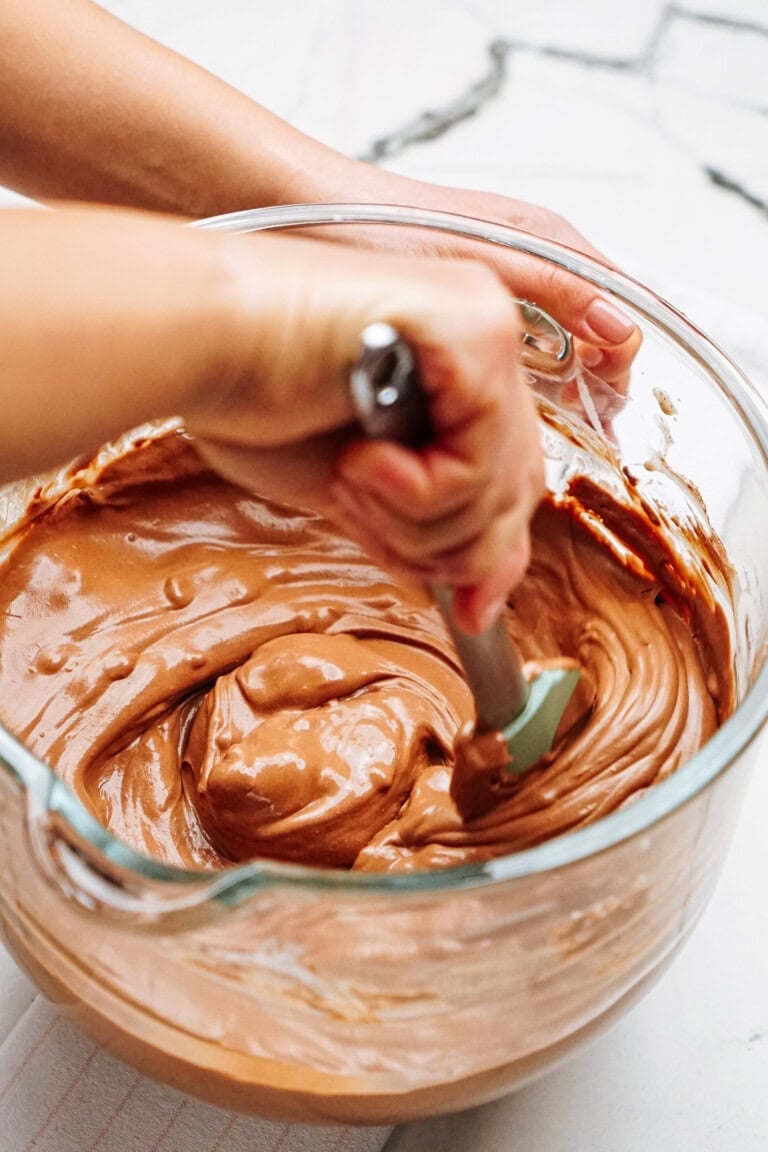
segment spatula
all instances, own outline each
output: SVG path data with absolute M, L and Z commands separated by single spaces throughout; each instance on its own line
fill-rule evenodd
M 502 615 L 485 631 L 474 636 L 458 628 L 453 617 L 451 588 L 438 584 L 430 589 L 441 610 L 475 700 L 478 732 L 500 730 L 511 758 L 506 770 L 514 774 L 525 772 L 551 750 L 556 732 L 580 676 L 575 667 L 553 667 L 542 670 L 529 681 L 524 674 L 522 657 L 508 634 Z M 433 436 L 427 397 L 419 382 L 415 359 L 410 346 L 390 324 L 374 323 L 363 329 L 359 355 L 350 374 L 350 388 L 358 421 L 368 438 L 389 439 L 417 448 L 427 445 Z

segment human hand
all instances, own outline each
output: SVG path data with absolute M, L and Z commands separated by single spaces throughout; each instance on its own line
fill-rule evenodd
M 298 131 L 233 88 L 85 0 L 8 0 L 0 6 L 0 38 L 6 50 L 0 81 L 4 133 L 0 134 L 0 171 L 3 181 L 31 196 L 119 204 L 171 212 L 192 218 L 269 204 L 312 202 L 361 202 L 409 205 L 496 221 L 560 242 L 601 260 L 600 254 L 566 221 L 548 210 L 508 197 L 423 183 L 349 158 Z M 629 370 L 640 334 L 597 292 L 568 275 L 512 250 L 432 232 L 388 227 L 334 231 L 334 237 L 405 253 L 471 257 L 491 264 L 516 296 L 532 300 L 573 332 L 585 366 L 619 391 L 626 391 Z
M 476 262 L 377 255 L 310 240 L 262 236 L 228 239 L 234 322 L 228 331 L 229 354 L 223 375 L 196 392 L 181 413 L 209 462 L 231 480 L 269 496 L 318 508 L 344 526 L 379 561 L 411 581 L 448 583 L 454 587 L 457 624 L 472 632 L 489 624 L 528 563 L 528 523 L 542 492 L 543 474 L 533 400 L 519 367 L 520 325 L 516 306 L 494 272 Z M 435 440 L 419 453 L 390 442 L 365 442 L 355 428 L 347 380 L 363 328 L 375 321 L 391 322 L 411 344 L 430 404 Z
M 0 435 L 0 478 L 11 479 L 55 465 L 147 420 L 181 415 L 211 463 L 239 484 L 278 498 L 320 509 L 340 522 L 382 562 L 413 580 L 447 583 L 457 588 L 456 619 L 469 630 L 479 629 L 521 574 L 527 561 L 528 524 L 542 489 L 542 465 L 532 396 L 522 377 L 517 307 L 494 273 L 477 262 L 377 254 L 290 236 L 233 237 L 183 228 L 178 221 L 117 210 L 72 208 L 61 212 L 10 212 L 0 220 L 0 241 L 13 275 L 0 289 L 0 319 L 8 336 L 4 346 L 4 419 Z M 412 346 L 431 407 L 435 441 L 418 454 L 393 443 L 364 442 L 356 428 L 348 381 L 363 329 L 376 320 L 392 323 Z
M 410 227 L 374 226 L 325 231 L 324 236 L 378 249 L 426 255 L 470 257 L 490 264 L 515 296 L 532 301 L 554 317 L 575 336 L 576 348 L 583 366 L 622 395 L 627 393 L 631 366 L 641 342 L 641 334 L 625 314 L 596 289 L 564 271 L 544 265 L 541 260 L 510 249 L 442 232 L 428 232 Z M 503 224 L 564 245 L 612 267 L 612 263 L 564 218 L 545 208 L 510 197 L 466 189 L 447 187 L 411 179 L 329 153 L 327 165 L 305 191 L 305 198 L 332 201 L 402 205 L 467 216 Z

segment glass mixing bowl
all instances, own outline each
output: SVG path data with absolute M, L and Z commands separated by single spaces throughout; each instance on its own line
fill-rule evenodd
M 0 925 L 14 954 L 43 990 L 100 1040 L 144 1070 L 223 1105 L 276 1117 L 315 1121 L 389 1122 L 465 1107 L 497 1097 L 549 1068 L 619 1016 L 656 978 L 695 925 L 716 883 L 768 707 L 768 537 L 764 530 L 768 493 L 768 415 L 760 398 L 723 354 L 680 314 L 636 283 L 568 250 L 507 228 L 459 217 L 372 206 L 296 206 L 217 217 L 205 226 L 232 231 L 302 227 L 420 228 L 477 240 L 501 257 L 513 249 L 596 284 L 631 315 L 644 333 L 627 403 L 612 419 L 612 450 L 587 422 L 545 400 L 544 441 L 552 487 L 587 471 L 621 498 L 631 475 L 634 491 L 677 522 L 718 534 L 732 566 L 730 617 L 738 708 L 704 748 L 672 777 L 600 822 L 517 854 L 449 871 L 408 874 L 349 874 L 261 861 L 213 875 L 175 870 L 133 853 L 98 826 L 59 779 L 6 731 L 0 732 Z M 29 484 L 1 493 L 0 512 L 8 529 L 23 512 Z M 724 593 L 713 577 L 712 596 Z

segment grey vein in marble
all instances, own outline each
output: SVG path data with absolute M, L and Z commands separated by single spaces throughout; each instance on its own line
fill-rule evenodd
M 741 184 L 720 170 L 713 167 L 704 166 L 702 170 L 707 177 L 715 186 L 738 196 L 751 206 L 759 211 L 768 219 L 768 202 L 751 192 Z
M 430 141 L 444 135 L 460 122 L 476 114 L 501 91 L 507 76 L 507 61 L 517 52 L 534 54 L 577 63 L 588 68 L 600 68 L 618 71 L 645 73 L 651 64 L 667 23 L 672 15 L 672 10 L 668 8 L 663 10 L 643 52 L 638 57 L 612 57 L 550 45 L 541 45 L 498 37 L 492 40 L 487 49 L 490 60 L 489 68 L 485 75 L 439 109 L 422 112 L 404 125 L 377 139 L 360 155 L 359 159 L 373 163 L 396 157 L 413 145 Z
M 506 77 L 507 50 L 504 42 L 495 40 L 488 47 L 490 65 L 486 74 L 451 101 L 436 111 L 426 110 L 405 125 L 389 134 L 374 141 L 360 159 L 374 163 L 400 154 L 410 145 L 435 139 L 448 131 L 458 123 L 475 115 L 487 102 L 498 94 Z
M 671 5 L 668 9 L 669 14 L 676 17 L 694 22 L 707 24 L 728 29 L 734 31 L 752 33 L 768 37 L 768 25 L 763 25 L 756 22 L 731 17 L 717 13 L 700 12 Z
M 671 22 L 676 20 L 713 25 L 752 35 L 768 36 L 768 26 L 720 14 L 695 11 L 669 4 L 663 8 L 642 52 L 636 56 L 612 57 L 545 44 L 537 44 L 497 37 L 490 42 L 487 49 L 490 61 L 486 74 L 440 108 L 424 111 L 402 126 L 374 140 L 360 157 L 364 161 L 375 163 L 396 157 L 412 146 L 433 140 L 451 131 L 457 124 L 479 113 L 487 103 L 500 93 L 508 76 L 508 63 L 515 53 L 528 53 L 579 64 L 586 68 L 596 68 L 635 74 L 653 81 L 653 67 L 666 32 Z M 768 203 L 721 169 L 702 164 L 701 171 L 711 183 L 724 191 L 736 196 L 768 218 Z M 754 111 L 764 113 L 764 109 L 755 106 Z

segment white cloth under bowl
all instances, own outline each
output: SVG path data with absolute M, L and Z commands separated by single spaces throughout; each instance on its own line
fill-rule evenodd
M 273 1123 L 226 1111 L 154 1082 L 118 1060 L 73 1027 L 66 1017 L 37 993 L 0 946 L 0 1152 L 380 1152 L 389 1136 L 390 1128 L 334 1127 L 324 1128 Z

